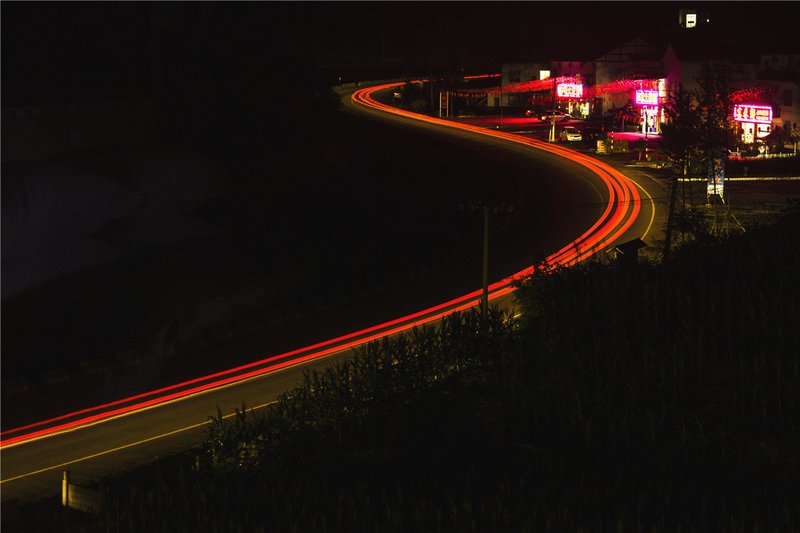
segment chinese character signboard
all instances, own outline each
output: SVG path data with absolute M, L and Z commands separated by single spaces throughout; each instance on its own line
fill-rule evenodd
M 658 105 L 658 90 L 642 90 L 640 89 L 635 91 L 635 103 L 638 105 Z
M 772 124 L 772 108 L 769 106 L 744 104 L 738 105 L 734 105 L 733 115 L 734 121 L 744 122 L 748 122 L 768 124 Z
M 559 83 L 557 86 L 557 96 L 567 98 L 581 98 L 583 94 L 583 84 L 565 83 Z

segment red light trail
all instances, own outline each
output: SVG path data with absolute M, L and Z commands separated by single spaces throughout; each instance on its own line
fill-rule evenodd
M 155 390 L 8 430 L 0 433 L 0 448 L 18 445 L 90 425 L 183 398 L 325 356 L 392 334 L 435 321 L 448 314 L 474 306 L 482 296 L 482 290 L 478 289 L 463 296 L 424 310 L 336 338 L 236 367 Z M 517 143 L 562 157 L 588 168 L 606 184 L 609 200 L 601 216 L 576 240 L 549 256 L 544 263 L 549 266 L 568 266 L 590 257 L 604 244 L 609 245 L 621 236 L 635 221 L 640 211 L 640 197 L 636 186 L 623 174 L 602 162 L 567 148 L 511 134 L 448 121 L 410 112 L 379 103 L 373 96 L 376 92 L 404 85 L 400 82 L 379 85 L 358 90 L 352 94 L 352 102 L 382 112 Z M 532 274 L 535 268 L 531 266 L 489 286 L 489 299 L 492 300 L 513 292 L 512 282 Z

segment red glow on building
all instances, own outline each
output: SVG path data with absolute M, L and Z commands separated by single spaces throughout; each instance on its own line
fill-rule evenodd
M 495 74 L 484 74 L 478 75 L 464 76 L 463 80 L 482 79 L 491 78 L 495 77 L 499 77 L 502 75 L 498 73 L 493 73 Z
M 552 90 L 555 84 L 556 86 L 566 84 L 579 84 L 578 78 L 565 76 L 556 78 L 547 78 L 540 80 L 533 80 L 505 85 L 501 89 L 505 93 L 536 92 Z M 496 88 L 492 90 L 499 93 L 499 88 Z
M 730 97 L 732 102 L 739 103 L 759 101 L 770 101 L 775 91 L 775 87 L 757 86 L 755 87 L 745 88 L 732 92 Z
M 625 92 L 633 89 L 642 90 L 646 89 L 653 90 L 657 90 L 659 80 L 655 79 L 625 79 L 594 86 L 591 90 L 593 96 L 596 97 L 602 96 L 608 94 Z

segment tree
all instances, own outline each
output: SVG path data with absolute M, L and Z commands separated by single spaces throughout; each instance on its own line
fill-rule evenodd
M 621 124 L 620 131 L 625 132 L 625 125 L 626 121 L 632 123 L 639 119 L 639 115 L 636 109 L 632 105 L 628 104 L 627 105 L 614 111 L 615 120 L 619 121 Z
M 736 138 L 734 129 L 732 125 L 732 109 L 731 88 L 728 80 L 727 69 L 721 65 L 714 68 L 707 63 L 704 67 L 702 77 L 698 80 L 701 88 L 699 104 L 700 114 L 700 148 L 703 155 L 708 176 L 719 175 L 724 175 L 728 150 L 735 144 Z
M 780 126 L 774 126 L 771 132 L 767 136 L 765 140 L 771 152 L 775 153 L 780 152 L 783 147 L 785 143 L 785 134 L 784 129 Z
M 794 124 L 792 128 L 791 132 L 785 132 L 788 136 L 789 141 L 793 144 L 793 151 L 796 156 L 797 152 L 797 147 L 800 142 L 800 129 L 798 129 L 797 124 Z
M 647 151 L 647 142 L 644 138 L 640 138 L 634 142 L 634 147 L 638 153 L 638 160 L 641 161 L 643 153 Z
M 664 108 L 668 120 L 662 127 L 662 135 L 661 150 L 672 170 L 671 188 L 663 257 L 665 261 L 669 257 L 674 219 L 674 211 L 679 177 L 685 178 L 693 160 L 698 157 L 700 142 L 700 114 L 697 103 L 697 95 L 692 91 L 685 90 L 681 83 L 675 92 L 670 94 Z

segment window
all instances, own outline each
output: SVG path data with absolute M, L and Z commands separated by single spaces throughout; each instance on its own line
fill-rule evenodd
M 787 89 L 784 89 L 783 94 L 783 98 L 782 105 L 786 106 L 790 106 L 789 107 L 793 105 L 793 92 L 791 88 Z
M 519 70 L 511 70 L 508 75 L 508 79 L 509 83 L 515 83 L 520 82 L 521 71 Z

